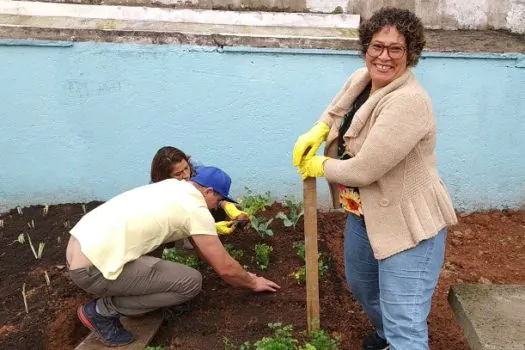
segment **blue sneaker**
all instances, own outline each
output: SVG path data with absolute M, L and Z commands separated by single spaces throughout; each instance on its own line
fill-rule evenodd
M 96 311 L 96 301 L 94 300 L 87 304 L 78 308 L 77 313 L 80 320 L 85 326 L 95 333 L 95 334 L 104 345 L 111 347 L 123 346 L 133 342 L 134 338 L 131 332 L 125 329 L 121 323 L 118 317 L 108 317 L 100 315 Z

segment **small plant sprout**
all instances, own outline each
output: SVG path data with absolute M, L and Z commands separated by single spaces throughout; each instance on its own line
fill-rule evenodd
M 25 237 L 23 232 L 22 232 L 18 235 L 17 240 L 20 244 L 24 244 L 25 242 Z
M 86 214 L 87 212 L 86 205 L 84 204 L 80 205 L 82 206 L 83 213 Z
M 201 265 L 201 260 L 197 256 L 193 255 L 186 255 L 186 253 L 181 250 L 177 248 L 167 248 L 163 250 L 162 259 L 178 263 L 197 269 L 199 269 Z
M 49 276 L 47 272 L 48 271 L 44 271 L 44 277 L 47 285 L 49 286 L 51 283 Z
M 303 265 L 296 271 L 289 274 L 300 284 L 304 284 L 306 281 L 306 267 L 307 266 Z M 328 269 L 328 267 L 321 258 L 322 254 L 320 252 L 318 255 L 318 275 L 319 279 L 323 278 L 324 274 Z M 300 241 L 293 243 L 293 247 L 297 249 L 297 255 L 305 262 L 305 246 L 304 242 Z
M 240 260 L 244 253 L 242 249 L 236 249 L 232 244 L 228 243 L 223 245 L 225 249 L 231 257 L 238 261 Z
M 47 216 L 49 210 L 49 206 L 46 204 L 45 204 L 42 210 L 44 218 L 46 216 Z
M 287 215 L 282 211 L 278 212 L 275 217 L 282 220 L 285 227 L 289 227 L 291 226 L 295 229 L 296 225 L 299 220 L 304 214 L 304 205 L 301 201 L 296 201 L 291 197 L 285 197 L 285 206 L 289 208 L 289 214 Z
M 264 271 L 268 268 L 270 259 L 270 255 L 274 248 L 267 244 L 263 243 L 261 244 L 257 244 L 255 245 L 255 249 L 256 257 L 255 255 L 256 262 L 260 269 Z
M 33 218 L 31 221 L 27 223 L 27 224 L 30 229 L 34 229 L 35 228 L 35 224 Z
M 17 211 L 19 215 L 23 215 L 23 211 L 21 207 L 19 206 L 17 206 Z
M 27 301 L 26 288 L 26 283 L 23 283 L 22 290 L 22 295 L 25 308 L 25 312 L 28 314 L 29 313 Z
M 37 259 L 41 259 L 42 257 L 43 252 L 44 250 L 45 244 L 44 242 L 40 242 L 38 248 Z
M 30 246 L 31 249 L 36 260 L 37 259 L 41 259 L 45 245 L 45 243 L 44 242 L 40 242 L 38 248 L 38 253 L 35 249 L 29 234 L 27 234 L 27 236 Z
M 273 220 L 273 218 L 266 221 L 262 218 L 254 216 L 253 215 L 250 219 L 251 226 L 255 229 L 255 231 L 259 233 L 259 235 L 263 238 L 266 236 L 273 236 L 273 232 L 271 228 L 269 227 Z

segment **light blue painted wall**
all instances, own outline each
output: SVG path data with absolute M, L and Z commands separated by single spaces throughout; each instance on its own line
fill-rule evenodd
M 270 191 L 276 199 L 290 193 L 300 198 L 303 185 L 291 164 L 291 150 L 296 137 L 311 126 L 351 72 L 362 65 L 361 59 L 353 52 L 233 49 L 225 51 L 211 48 L 97 43 L 63 43 L 59 46 L 6 45 L 5 41 L 0 48 L 0 93 L 2 104 L 0 111 L 0 211 L 20 205 L 105 200 L 123 191 L 148 182 L 150 161 L 157 149 L 164 145 L 178 146 L 203 163 L 223 167 L 234 179 L 233 193 L 238 196 L 244 194 L 244 185 L 256 192 Z M 439 127 L 438 154 L 440 171 L 458 209 L 517 207 L 525 201 L 525 69 L 519 67 L 519 56 L 513 55 L 450 55 L 428 54 L 414 70 L 433 98 Z M 327 187 L 323 181 L 318 181 L 320 204 L 327 204 Z

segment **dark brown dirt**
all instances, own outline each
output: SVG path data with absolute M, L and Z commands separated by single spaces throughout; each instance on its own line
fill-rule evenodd
M 43 217 L 42 206 L 24 207 L 22 216 L 14 209 L 0 217 L 5 222 L 0 231 L 0 301 L 0 349 L 73 349 L 88 333 L 76 318 L 75 307 L 91 298 L 69 281 L 64 257 L 69 227 L 75 224 L 83 214 L 82 204 L 63 204 L 49 207 L 49 214 Z M 234 344 L 241 345 L 244 341 L 258 339 L 270 333 L 266 323 L 281 322 L 293 325 L 298 332 L 306 328 L 305 286 L 296 284 L 290 274 L 303 264 L 292 245 L 303 238 L 302 220 L 295 230 L 283 227 L 279 219 L 272 224 L 274 236 L 263 240 L 252 230 L 237 233 L 222 240 L 244 250 L 241 262 L 251 271 L 258 271 L 253 258 L 255 244 L 263 241 L 273 246 L 274 250 L 268 271 L 259 273 L 279 283 L 283 289 L 275 294 L 257 294 L 230 287 L 221 281 L 208 266 L 200 269 L 204 276 L 203 292 L 191 302 L 189 310 L 181 316 L 163 323 L 152 344 L 163 345 L 168 349 L 223 349 L 223 337 L 228 337 Z M 459 213 L 460 224 L 450 229 L 446 260 L 437 289 L 429 322 L 431 349 L 436 350 L 458 350 L 469 349 L 460 327 L 457 323 L 447 301 L 447 293 L 453 283 L 525 283 L 525 211 L 491 211 L 480 213 Z M 370 327 L 360 308 L 347 290 L 343 277 L 342 234 L 345 218 L 344 213 L 318 213 L 319 247 L 329 265 L 329 272 L 320 282 L 321 327 L 342 337 L 343 349 L 357 349 L 363 336 L 369 331 Z M 40 241 L 46 244 L 41 260 L 35 259 L 27 241 L 23 245 L 16 241 L 20 232 L 29 233 L 36 249 Z M 25 282 L 29 314 L 25 313 L 21 289 Z M 281 209 L 279 205 L 275 205 L 263 214 L 268 218 Z M 48 272 L 51 282 L 49 286 L 45 283 L 44 270 Z M 100 203 L 88 203 L 86 207 L 88 211 Z M 29 228 L 28 224 L 33 219 L 36 228 Z

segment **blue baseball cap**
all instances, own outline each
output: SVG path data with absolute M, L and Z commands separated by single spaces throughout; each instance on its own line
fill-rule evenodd
M 220 195 L 227 201 L 234 203 L 238 203 L 229 196 L 229 192 L 231 184 L 231 180 L 230 176 L 220 169 L 215 167 L 209 166 L 200 166 L 195 168 L 196 173 L 190 180 L 204 187 L 211 188 Z

